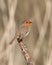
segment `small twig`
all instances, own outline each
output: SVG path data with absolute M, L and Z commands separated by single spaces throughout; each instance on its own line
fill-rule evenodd
M 27 65 L 33 65 L 33 63 L 31 59 L 27 49 L 25 45 L 26 44 L 24 44 L 22 39 L 18 38 L 17 40 L 21 49 L 26 61 L 27 61 Z

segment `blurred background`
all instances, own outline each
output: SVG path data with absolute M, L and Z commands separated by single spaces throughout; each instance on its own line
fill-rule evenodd
M 0 0 L 0 65 L 27 65 L 26 61 L 23 55 L 19 45 L 18 44 L 16 40 L 12 43 L 15 43 L 11 45 L 9 44 L 11 40 L 12 40 L 15 35 L 16 31 L 18 31 L 19 26 L 26 20 L 30 19 L 32 22 L 31 28 L 30 29 L 30 33 L 24 40 L 24 42 L 29 52 L 30 56 L 32 59 L 34 63 L 34 65 L 52 65 L 52 61 L 51 63 L 52 59 L 52 0 Z

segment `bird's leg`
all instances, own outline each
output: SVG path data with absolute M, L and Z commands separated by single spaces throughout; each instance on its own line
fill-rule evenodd
M 21 38 L 17 38 L 18 43 L 22 42 L 22 38 L 20 39 Z
M 23 40 L 23 38 L 21 37 L 21 33 L 17 39 L 18 43 L 22 42 Z

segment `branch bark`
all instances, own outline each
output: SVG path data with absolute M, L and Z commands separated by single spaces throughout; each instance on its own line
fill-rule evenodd
M 25 59 L 27 63 L 27 65 L 33 65 L 32 59 L 31 59 L 29 54 L 27 48 L 23 42 L 21 41 L 22 42 L 18 43 L 21 49 Z

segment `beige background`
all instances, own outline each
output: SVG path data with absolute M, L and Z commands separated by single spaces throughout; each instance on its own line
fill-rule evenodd
M 34 65 L 52 65 L 52 61 L 51 63 L 52 59 L 52 0 L 0 0 L 0 65 L 27 65 L 27 64 L 25 60 L 21 50 L 16 40 L 12 43 L 15 43 L 11 45 L 9 43 L 13 38 L 15 34 L 16 31 L 18 31 L 18 27 L 22 24 L 24 20 L 26 20 L 30 19 L 32 22 L 31 28 L 30 29 L 30 33 L 24 40 L 24 42 L 28 49 L 30 55 L 34 63 Z

